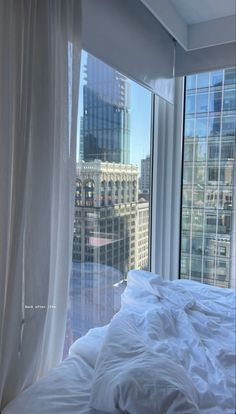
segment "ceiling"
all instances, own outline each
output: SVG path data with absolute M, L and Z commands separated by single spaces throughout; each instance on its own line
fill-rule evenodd
M 235 7 L 236 3 L 235 0 L 197 0 L 193 1 L 189 0 L 171 0 L 172 5 L 173 5 L 177 12 L 184 20 L 188 24 L 194 24 L 211 20 L 217 19 L 235 14 Z
M 162 24 L 184 49 L 188 51 L 213 46 L 220 45 L 236 41 L 236 0 L 141 0 L 149 10 Z

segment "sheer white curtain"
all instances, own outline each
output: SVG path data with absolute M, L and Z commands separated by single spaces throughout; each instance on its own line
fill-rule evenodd
M 1 408 L 21 390 L 33 382 L 37 378 L 60 361 L 62 353 L 66 319 L 66 304 L 72 252 L 74 188 L 76 165 L 76 138 L 78 103 L 80 48 L 80 0 L 0 0 L 0 263 L 0 394 Z

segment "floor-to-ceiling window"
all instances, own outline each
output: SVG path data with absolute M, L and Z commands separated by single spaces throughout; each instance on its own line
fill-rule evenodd
M 79 113 L 80 125 L 78 129 L 74 232 L 73 253 L 73 267 L 71 276 L 67 327 L 64 353 L 66 356 L 70 344 L 76 339 L 84 334 L 91 328 L 106 324 L 120 308 L 120 296 L 125 286 L 125 280 L 130 269 L 149 269 L 150 256 L 149 252 L 150 226 L 151 127 L 152 95 L 149 91 L 122 75 L 117 71 L 88 53 L 82 52 Z
M 236 124 L 236 69 L 232 69 L 220 70 L 188 76 L 186 80 L 185 107 L 184 148 L 182 194 L 181 247 L 181 261 L 180 274 L 181 278 L 186 278 L 221 287 L 230 287 L 235 286 L 235 275 L 232 263 L 232 258 L 235 254 L 235 237 L 232 224 L 235 219 L 235 207 L 236 201 L 234 176 L 235 172 L 236 148 L 235 138 Z

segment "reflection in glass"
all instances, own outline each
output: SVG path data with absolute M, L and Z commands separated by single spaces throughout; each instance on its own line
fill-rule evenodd
M 196 112 L 199 113 L 203 113 L 208 112 L 208 99 L 209 97 L 207 93 L 198 93 L 197 96 L 197 103 Z
M 198 258 L 197 258 L 192 255 L 191 266 L 191 270 L 192 280 L 193 280 L 199 281 L 199 277 L 201 280 L 202 268 L 202 260 Z
M 197 88 L 207 88 L 209 85 L 209 74 L 208 72 L 206 73 L 201 73 L 197 75 Z
M 221 148 L 221 159 L 224 160 L 233 160 L 234 158 L 234 140 L 226 142 L 224 142 L 222 143 Z
M 203 269 L 203 283 L 210 284 L 214 284 L 215 266 L 215 260 L 213 259 L 204 258 Z
M 188 167 L 187 165 L 184 169 L 183 174 L 183 180 L 184 184 L 191 184 L 192 182 L 192 174 L 193 174 L 192 170 L 192 166 Z
M 192 200 L 192 189 L 188 189 L 187 188 L 183 189 L 183 196 L 182 203 L 184 207 L 188 207 L 191 206 Z
M 203 208 L 204 206 L 204 201 L 205 203 L 204 197 L 205 199 L 205 192 L 203 191 L 195 190 L 194 188 L 193 195 L 193 206 L 197 208 Z
M 186 119 L 185 122 L 185 136 L 186 138 L 190 138 L 194 136 L 194 119 Z
M 200 188 L 202 189 L 205 182 L 205 166 L 195 166 L 194 171 L 194 184 Z
M 217 160 L 219 158 L 220 152 L 220 147 L 218 143 L 218 142 L 211 143 L 211 141 L 208 146 L 208 154 L 209 160 Z
M 236 69 L 234 68 L 230 69 L 225 70 L 225 85 L 232 85 L 236 84 Z
M 229 287 L 233 284 L 231 263 L 232 251 L 235 247 L 233 243 L 232 224 L 235 212 L 235 184 L 233 180 L 235 164 L 236 146 L 236 118 L 235 114 L 236 108 L 236 69 L 226 69 L 197 75 L 196 86 L 194 77 L 186 81 L 186 102 L 191 95 L 191 103 L 196 99 L 196 112 L 189 117 L 188 113 L 185 114 L 185 126 L 182 195 L 182 204 L 181 277 L 222 287 Z
M 203 241 L 202 236 L 194 235 L 192 237 L 192 254 L 197 255 L 202 255 L 203 247 Z
M 189 114 L 194 113 L 195 111 L 195 95 L 189 95 L 186 100 L 186 113 Z
M 195 135 L 200 138 L 202 137 L 206 137 L 207 135 L 207 119 L 206 117 L 204 118 L 197 118 L 196 121 L 196 130 Z
M 225 116 L 224 118 L 223 116 L 222 127 L 222 136 L 230 136 L 235 137 L 236 133 L 236 121 L 235 116 Z
M 219 71 L 211 72 L 210 75 L 210 86 L 217 87 L 222 86 L 223 80 L 223 71 L 221 70 Z
M 183 251 L 183 254 L 181 256 L 181 277 L 183 278 L 187 278 L 187 279 L 189 278 L 190 270 L 190 265 L 189 256 L 185 257 Z
M 192 212 L 192 228 L 193 232 L 202 232 L 203 230 L 203 219 L 204 221 L 203 211 L 201 210 L 193 209 Z
M 218 117 L 211 117 L 211 115 L 208 119 L 208 135 L 214 137 L 218 137 L 220 135 L 221 125 L 221 119 Z
M 224 94 L 223 109 L 225 111 L 232 111 L 236 110 L 236 90 L 234 89 L 232 90 L 226 90 Z
M 222 107 L 222 92 L 212 92 L 210 95 L 210 106 L 209 111 L 212 112 L 220 112 Z
M 195 161 L 205 161 L 207 152 L 207 145 L 205 140 L 195 140 Z
M 182 239 L 182 249 L 183 253 L 190 253 L 190 239 L 188 235 L 186 236 L 183 232 Z
M 191 224 L 191 211 L 193 211 L 185 208 L 183 208 L 182 211 L 182 229 L 185 230 L 190 230 Z
M 193 143 L 190 143 L 186 144 L 184 151 L 184 160 L 187 161 L 192 161 L 193 159 L 193 148 L 194 144 Z
M 187 77 L 186 80 L 186 89 L 188 90 L 195 89 L 196 85 L 196 75 L 191 75 Z

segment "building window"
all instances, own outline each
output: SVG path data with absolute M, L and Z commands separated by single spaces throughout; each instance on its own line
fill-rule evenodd
M 180 277 L 189 279 L 222 287 L 231 287 L 233 283 L 232 260 L 232 253 L 236 247 L 233 243 L 232 223 L 235 213 L 235 197 L 233 197 L 233 175 L 235 167 L 236 145 L 235 133 L 236 127 L 236 119 L 235 115 L 236 105 L 236 69 L 225 69 L 197 75 L 193 75 L 186 78 L 185 105 L 184 155 L 183 160 L 182 207 L 180 257 Z M 194 101 L 197 105 L 194 110 Z
M 91 179 L 84 184 L 85 206 L 91 207 L 94 206 L 94 193 L 95 185 L 93 180 Z
M 122 75 L 117 71 L 88 53 L 82 52 L 80 85 L 81 95 L 79 113 L 80 124 L 78 140 L 77 174 L 75 216 L 81 220 L 75 220 L 74 229 L 73 263 L 70 284 L 70 292 L 67 329 L 65 345 L 65 355 L 71 342 L 87 332 L 91 328 L 107 324 L 119 308 L 120 297 L 124 284 L 118 284 L 127 278 L 127 272 L 131 269 L 149 269 L 149 212 L 151 196 L 150 191 L 150 176 L 152 157 L 151 150 L 151 107 L 152 95 L 149 91 Z M 142 241 L 142 259 L 138 253 L 136 247 L 138 241 Z M 146 212 L 147 219 L 140 224 L 139 217 Z

